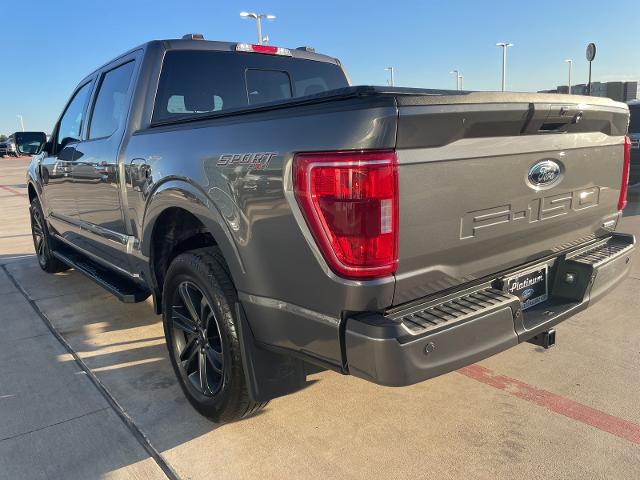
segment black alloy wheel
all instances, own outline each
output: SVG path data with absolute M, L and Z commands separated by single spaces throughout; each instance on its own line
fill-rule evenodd
M 34 244 L 34 248 L 39 265 L 45 271 L 49 273 L 54 273 L 63 271 L 68 269 L 68 266 L 53 256 L 52 251 L 53 240 L 50 235 L 43 213 L 40 203 L 37 197 L 31 201 L 30 210 L 30 215 L 32 234 Z
M 44 222 L 40 210 L 32 207 L 30 210 L 31 224 L 32 234 L 36 255 L 41 266 L 46 263 L 45 256 L 45 239 Z
M 172 366 L 186 398 L 197 411 L 206 417 L 220 423 L 234 421 L 252 415 L 266 406 L 267 402 L 256 402 L 251 399 L 247 385 L 247 377 L 244 370 L 236 309 L 238 303 L 237 292 L 231 279 L 228 267 L 219 249 L 214 246 L 187 251 L 178 255 L 171 261 L 164 280 L 162 297 L 164 330 Z
M 205 295 L 196 284 L 190 281 L 182 281 L 174 291 L 171 314 L 173 333 L 173 348 L 174 357 L 179 360 L 179 366 L 190 385 L 198 393 L 207 397 L 213 397 L 220 391 L 224 382 L 224 354 L 219 325 L 215 315 Z

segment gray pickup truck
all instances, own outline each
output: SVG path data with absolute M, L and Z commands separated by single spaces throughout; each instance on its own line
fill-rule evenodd
M 413 384 L 470 364 L 525 341 L 548 347 L 554 343 L 554 326 L 600 298 L 629 272 L 635 239 L 616 230 L 625 204 L 629 164 L 628 106 L 603 98 L 519 93 L 460 92 L 386 87 L 352 87 L 339 61 L 304 47 L 294 49 L 192 38 L 153 41 L 129 51 L 85 77 L 76 88 L 46 143 L 44 133 L 27 175 L 34 245 L 41 268 L 50 273 L 74 267 L 126 302 L 140 302 L 152 295 L 156 313 L 162 314 L 170 359 L 185 395 L 200 413 L 223 423 L 257 412 L 271 399 L 304 388 L 308 374 L 325 368 L 391 387 Z

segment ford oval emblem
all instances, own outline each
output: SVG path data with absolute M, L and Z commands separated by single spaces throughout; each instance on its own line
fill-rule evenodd
M 538 162 L 531 167 L 528 174 L 528 181 L 533 188 L 538 189 L 546 189 L 556 184 L 560 181 L 562 174 L 561 166 L 555 161 L 550 159 L 546 159 Z
M 534 294 L 535 290 L 532 288 L 528 288 L 524 290 L 521 295 L 522 295 L 522 300 L 526 300 L 528 299 Z

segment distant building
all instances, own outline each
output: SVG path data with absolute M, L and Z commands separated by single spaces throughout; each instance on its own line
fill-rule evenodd
M 638 95 L 638 83 L 637 81 L 635 82 L 625 82 L 624 91 L 624 95 L 626 103 L 627 102 L 635 100 L 639 98 Z
M 628 82 L 617 81 L 613 82 L 592 82 L 591 87 L 591 96 L 608 97 L 614 100 L 622 102 L 627 102 L 638 99 L 638 81 L 630 81 Z M 588 84 L 578 84 L 571 87 L 571 93 L 579 95 L 588 95 Z M 553 93 L 568 94 L 568 85 L 559 85 L 556 89 L 550 90 L 542 90 L 538 93 Z

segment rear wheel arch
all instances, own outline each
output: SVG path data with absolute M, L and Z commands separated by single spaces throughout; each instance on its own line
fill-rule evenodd
M 172 185 L 167 185 L 162 190 L 154 192 L 145 213 L 141 246 L 141 252 L 149 261 L 150 272 L 153 282 L 157 310 L 161 310 L 162 300 L 162 291 L 165 274 L 172 260 L 178 255 L 187 251 L 210 246 L 217 246 L 222 253 L 230 276 L 236 288 L 241 289 L 245 271 L 231 235 L 217 210 L 204 194 L 190 185 L 186 188 L 171 181 Z
M 32 202 L 34 198 L 38 198 L 38 195 L 35 187 L 31 181 L 29 181 L 28 184 L 28 198 L 30 203 Z

